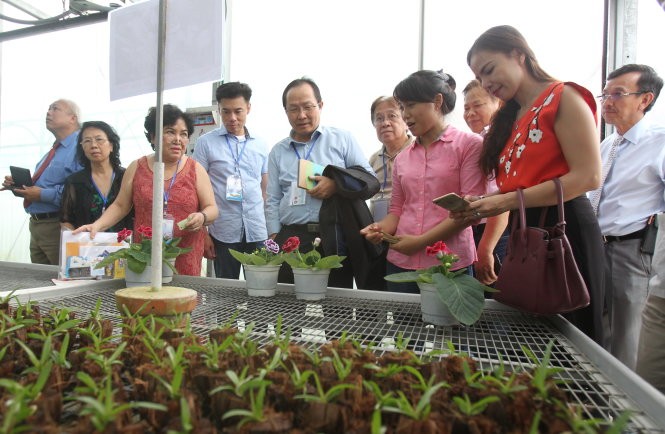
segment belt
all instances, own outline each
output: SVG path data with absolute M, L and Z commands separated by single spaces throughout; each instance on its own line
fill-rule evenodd
M 616 241 L 621 241 L 635 239 L 642 239 L 645 233 L 646 227 L 635 232 L 629 234 L 618 236 L 609 235 L 605 235 L 602 237 L 605 244 L 610 243 Z
M 304 231 L 312 233 L 319 233 L 320 231 L 320 227 L 319 223 L 309 223 L 305 224 L 298 224 L 284 225 L 284 227 L 296 230 L 297 231 Z
M 60 216 L 60 212 L 50 212 L 48 213 L 30 214 L 31 218 L 37 221 L 41 220 L 57 218 Z

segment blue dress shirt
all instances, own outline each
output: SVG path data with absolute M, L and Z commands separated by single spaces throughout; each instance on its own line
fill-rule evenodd
M 77 142 L 79 131 L 76 131 L 61 141 L 61 145 L 56 150 L 54 157 L 35 184 L 37 186 L 41 188 L 40 197 L 40 202 L 31 202 L 25 211 L 30 214 L 36 214 L 58 212 L 60 209 L 62 195 L 66 178 L 72 174 L 83 169 L 82 165 L 78 161 L 76 157 Z M 48 154 L 47 152 L 42 158 L 36 166 L 33 174 L 36 173 Z
M 268 152 L 267 143 L 261 139 L 251 136 L 245 128 L 245 141 L 240 143 L 234 134 L 228 133 L 224 126 L 201 136 L 196 142 L 193 158 L 200 163 L 209 174 L 213 188 L 216 202 L 219 209 L 219 218 L 208 227 L 210 235 L 221 242 L 234 243 L 242 241 L 243 228 L 247 242 L 255 242 L 267 239 L 263 197 L 261 186 L 262 175 L 267 174 Z M 233 201 L 226 198 L 227 179 L 236 173 L 234 161 L 239 158 L 238 166 L 242 183 L 242 201 Z
M 268 168 L 268 180 L 266 207 L 266 220 L 269 234 L 278 233 L 282 225 L 295 224 L 301 224 L 319 221 L 319 212 L 322 201 L 307 194 L 305 205 L 290 206 L 291 189 L 297 179 L 299 157 L 304 158 L 309 154 L 309 160 L 322 166 L 333 165 L 345 168 L 353 166 L 360 166 L 370 173 L 374 173 L 358 142 L 349 132 L 335 128 L 319 126 L 308 143 L 300 143 L 288 137 L 277 143 L 270 152 Z

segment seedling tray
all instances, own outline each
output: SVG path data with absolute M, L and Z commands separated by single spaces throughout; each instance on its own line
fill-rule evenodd
M 291 330 L 291 340 L 299 344 L 314 347 L 341 336 L 344 332 L 374 349 L 379 354 L 403 346 L 420 354 L 435 350 L 448 351 L 451 344 L 459 352 L 465 352 L 478 361 L 480 369 L 493 370 L 502 361 L 507 367 L 520 370 L 534 367 L 522 348 L 528 347 L 540 360 L 549 342 L 554 341 L 550 366 L 562 368 L 559 377 L 565 382 L 561 385 L 573 402 L 579 404 L 588 417 L 612 420 L 628 409 L 632 415 L 626 433 L 665 433 L 665 397 L 628 369 L 561 317 L 541 317 L 524 314 L 490 300 L 486 302 L 485 310 L 480 320 L 471 327 L 437 327 L 421 322 L 420 295 L 329 288 L 326 299 L 319 302 L 306 302 L 295 299 L 292 285 L 279 285 L 276 297 L 247 297 L 243 281 L 175 276 L 172 285 L 192 288 L 199 292 L 199 305 L 192 314 L 191 323 L 196 333 L 206 337 L 209 330 L 227 324 L 243 330 L 252 323 L 252 337 L 262 345 L 271 341 L 278 315 L 282 316 L 282 328 Z M 17 292 L 20 301 L 37 300 L 43 309 L 67 306 L 87 315 L 101 298 L 101 314 L 119 324 L 120 320 L 116 309 L 113 291 L 124 286 L 122 280 L 89 283 L 73 287 L 32 288 Z

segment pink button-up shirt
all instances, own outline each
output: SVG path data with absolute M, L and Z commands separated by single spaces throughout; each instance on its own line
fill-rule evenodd
M 409 146 L 396 157 L 393 173 L 393 188 L 390 212 L 399 217 L 396 235 L 404 234 L 419 235 L 427 231 L 448 217 L 448 211 L 432 203 L 432 199 L 453 192 L 461 196 L 468 195 L 480 195 L 486 193 L 487 181 L 479 166 L 479 159 L 482 146 L 482 139 L 479 135 L 458 130 L 452 126 L 448 126 L 442 135 L 426 149 L 417 142 Z M 444 240 L 452 252 L 458 255 L 460 259 L 455 265 L 455 269 L 470 266 L 476 259 L 476 252 L 471 227 L 467 228 L 448 239 Z M 439 263 L 438 258 L 425 255 L 425 249 L 410 256 L 389 249 L 387 260 L 399 267 L 412 270 L 426 268 Z

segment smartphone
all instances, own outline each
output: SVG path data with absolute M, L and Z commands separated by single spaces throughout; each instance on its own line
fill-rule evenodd
M 464 199 L 458 195 L 454 193 L 450 193 L 434 199 L 433 198 L 433 203 L 441 207 L 450 211 L 460 211 L 466 208 L 470 203 L 470 202 Z

